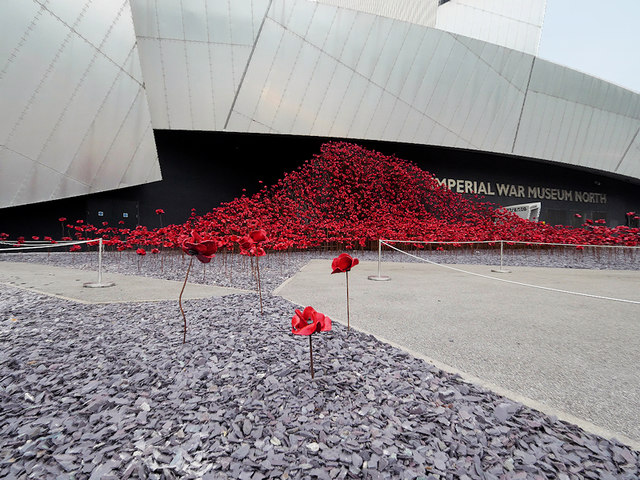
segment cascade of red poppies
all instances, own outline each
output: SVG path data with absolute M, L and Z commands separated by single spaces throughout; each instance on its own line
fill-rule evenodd
M 83 240 L 103 236 L 105 245 L 121 250 L 147 247 L 180 248 L 193 229 L 217 240 L 220 248 L 233 249 L 241 237 L 255 225 L 260 225 L 269 231 L 269 239 L 261 244 L 261 248 L 273 250 L 305 249 L 328 245 L 344 248 L 369 247 L 379 238 L 406 240 L 462 242 L 499 240 L 596 245 L 620 245 L 635 246 L 640 243 L 640 229 L 623 226 L 608 228 L 603 220 L 586 220 L 580 228 L 552 225 L 524 220 L 480 198 L 468 199 L 439 184 L 433 176 L 413 163 L 345 142 L 331 142 L 323 145 L 320 152 L 275 183 L 250 196 L 243 195 L 198 217 L 194 208 L 186 222 L 152 230 L 143 225 L 133 229 L 103 224 L 101 228 L 79 222 L 66 224 L 70 234 L 65 239 Z M 628 218 L 637 220 L 636 212 L 628 212 Z M 64 231 L 66 218 L 60 219 Z

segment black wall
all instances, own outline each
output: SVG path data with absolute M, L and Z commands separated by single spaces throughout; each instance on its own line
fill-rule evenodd
M 274 183 L 286 172 L 294 169 L 320 150 L 322 144 L 333 139 L 313 137 L 215 132 L 156 130 L 155 137 L 163 178 L 161 182 L 96 194 L 23 206 L 0 209 L 0 232 L 8 232 L 12 238 L 31 235 L 61 237 L 61 226 L 57 219 L 64 215 L 70 223 L 79 218 L 99 226 L 104 220 L 114 226 L 121 220 L 129 228 L 141 223 L 151 228 L 160 227 L 160 219 L 154 212 L 160 207 L 166 212 L 162 220 L 164 224 L 185 222 L 194 207 L 199 215 L 243 193 L 242 188 L 249 195 L 260 189 L 259 179 L 267 185 Z M 504 205 L 542 201 L 541 219 L 553 224 L 580 224 L 573 214 L 580 213 L 585 218 L 605 218 L 611 226 L 626 223 L 625 213 L 631 210 L 640 211 L 640 184 L 596 173 L 530 160 L 457 149 L 385 142 L 348 140 L 389 155 L 412 161 L 438 177 L 489 183 L 495 193 L 497 183 L 524 187 L 525 194 L 530 186 L 606 194 L 606 203 L 549 200 L 524 197 L 489 195 L 484 200 Z

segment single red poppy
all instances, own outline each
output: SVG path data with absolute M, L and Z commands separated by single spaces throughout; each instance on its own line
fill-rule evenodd
M 159 253 L 159 249 L 157 248 L 153 248 L 151 251 L 152 254 L 156 254 Z
M 58 220 L 58 221 L 63 222 L 64 222 L 68 219 L 65 217 L 60 217 Z
M 146 250 L 143 248 L 138 248 L 136 251 L 137 254 L 142 256 L 146 255 Z
M 310 335 L 316 332 L 323 331 L 331 331 L 331 319 L 323 314 L 316 311 L 311 306 L 307 306 L 302 313 L 297 309 L 295 310 L 295 314 L 292 318 L 292 333 L 296 335 Z
M 163 209 L 156 209 L 155 212 L 158 215 L 164 214 L 165 213 Z
M 359 260 L 356 258 L 352 258 L 348 253 L 344 253 L 333 259 L 332 266 L 333 271 L 330 273 L 341 273 L 350 271 L 352 267 L 353 267 L 359 264 Z
M 249 233 L 249 236 L 253 242 L 259 243 L 267 240 L 266 231 L 262 229 L 258 229 L 253 231 Z
M 217 251 L 218 242 L 215 240 L 203 240 L 201 236 L 194 230 L 192 229 L 191 238 L 183 241 L 181 249 L 188 255 L 194 255 L 203 263 L 209 263 Z

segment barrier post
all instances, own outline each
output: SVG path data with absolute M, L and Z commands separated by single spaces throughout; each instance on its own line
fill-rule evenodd
M 89 288 L 98 288 L 111 287 L 116 284 L 113 282 L 102 282 L 102 263 L 103 245 L 103 241 L 102 237 L 99 238 L 98 259 L 98 280 L 96 283 L 92 282 L 88 282 L 83 284 L 84 287 Z
M 389 281 L 391 277 L 387 276 L 382 276 L 381 273 L 381 251 L 382 239 L 378 239 L 378 274 L 369 276 L 368 277 L 369 280 L 378 281 Z
M 503 267 L 503 256 L 504 244 L 504 240 L 500 240 L 500 268 L 498 269 L 491 269 L 492 272 L 499 273 L 511 273 L 511 271 L 509 270 L 505 270 Z

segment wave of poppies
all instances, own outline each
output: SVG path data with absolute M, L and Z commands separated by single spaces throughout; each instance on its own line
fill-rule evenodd
M 640 240 L 640 229 L 623 226 L 608 228 L 603 220 L 587 221 L 579 228 L 549 225 L 525 220 L 480 198 L 468 199 L 440 185 L 432 175 L 410 162 L 373 151 L 351 143 L 331 142 L 321 146 L 321 151 L 295 170 L 286 174 L 276 184 L 264 187 L 256 194 L 249 196 L 243 195 L 199 217 L 193 209 L 190 218 L 183 224 L 176 224 L 157 229 L 140 226 L 132 230 L 111 226 L 105 223 L 100 227 L 79 222 L 65 225 L 76 239 L 103 237 L 106 243 L 121 250 L 144 247 L 178 248 L 194 229 L 204 237 L 217 239 L 220 248 L 236 248 L 239 238 L 258 227 L 267 230 L 268 241 L 263 245 L 270 250 L 305 249 L 333 245 L 343 248 L 372 247 L 379 238 L 406 240 L 459 242 L 500 240 L 601 245 L 620 245 L 637 246 Z M 165 210 L 159 209 L 155 212 L 162 216 Z

